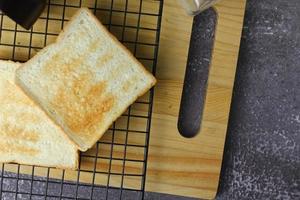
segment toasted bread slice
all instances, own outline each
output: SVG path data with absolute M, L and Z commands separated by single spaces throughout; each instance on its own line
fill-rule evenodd
M 11 162 L 22 164 L 34 165 L 61 168 L 77 169 L 78 165 L 78 151 L 76 147 L 65 135 L 59 126 L 54 123 L 39 106 L 36 105 L 15 83 L 15 71 L 20 65 L 20 64 L 8 61 L 0 61 L 0 163 Z
M 56 43 L 50 45 L 41 51 L 17 71 L 17 82 L 31 98 L 33 98 L 64 131 L 78 146 L 81 151 L 85 151 L 93 146 L 110 126 L 126 109 L 130 105 L 140 96 L 146 92 L 156 83 L 155 79 L 114 36 L 111 35 L 107 30 L 95 17 L 88 9 L 82 8 L 75 15 L 68 24 L 65 29 L 59 36 Z

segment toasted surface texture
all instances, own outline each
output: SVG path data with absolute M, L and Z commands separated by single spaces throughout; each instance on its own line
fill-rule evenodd
M 60 168 L 77 169 L 78 165 L 78 152 L 76 147 L 64 134 L 60 127 L 53 122 L 40 107 L 35 104 L 15 83 L 15 71 L 20 65 L 20 64 L 8 61 L 0 61 L 0 162 L 13 162 L 23 164 L 43 166 Z
M 17 82 L 48 114 L 65 132 L 78 146 L 80 150 L 85 151 L 94 145 L 109 127 L 126 109 L 131 104 L 140 96 L 150 89 L 156 82 L 155 78 L 143 67 L 123 45 L 119 43 L 93 15 L 88 9 L 82 8 L 75 15 L 58 38 L 56 42 L 42 50 L 34 57 L 20 68 L 17 73 Z

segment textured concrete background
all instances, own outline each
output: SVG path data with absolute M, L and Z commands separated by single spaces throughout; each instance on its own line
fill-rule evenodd
M 229 125 L 222 170 L 220 186 L 217 199 L 223 200 L 247 199 L 251 200 L 270 199 L 296 200 L 300 199 L 300 0 L 248 0 L 243 34 L 235 85 Z M 211 20 L 202 17 L 209 17 L 214 12 L 209 11 L 196 18 L 189 67 L 195 68 L 203 74 L 207 73 L 205 66 L 209 64 L 208 40 L 213 37 L 212 30 L 213 25 Z M 178 197 L 152 193 L 146 193 L 146 200 L 188 200 L 191 198 Z M 44 194 L 46 189 L 46 183 L 36 181 L 33 188 L 34 193 Z M 10 179 L 4 179 L 3 189 L 14 191 L 17 183 Z M 48 194 L 55 194 L 60 193 L 61 185 L 53 183 L 48 185 Z M 73 196 L 75 187 L 67 185 L 63 187 L 63 194 Z M 18 183 L 20 191 L 28 191 L 31 182 L 22 181 Z M 92 187 L 80 187 L 79 192 L 79 197 L 90 193 Z M 95 189 L 94 199 L 102 199 L 106 196 L 101 189 Z M 139 194 L 135 193 L 123 193 L 123 199 L 136 199 Z M 118 199 L 120 194 L 115 191 L 109 191 L 109 199 Z M 5 194 L 2 199 L 15 199 L 15 195 Z M 18 195 L 16 199 L 29 199 L 29 196 Z M 39 196 L 32 199 L 45 199 Z M 206 80 L 202 80 L 202 85 L 205 85 Z M 15 176 L 13 173 L 8 176 Z
M 227 140 L 226 144 L 220 188 L 218 198 L 225 199 L 300 199 L 300 0 L 248 0 L 247 9 L 235 85 Z

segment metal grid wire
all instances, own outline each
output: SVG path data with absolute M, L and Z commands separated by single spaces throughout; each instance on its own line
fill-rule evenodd
M 16 164 L 0 164 L 0 199 L 110 199 L 144 199 L 146 172 L 153 98 L 153 89 L 135 102 L 111 127 L 103 137 L 91 150 L 80 154 L 80 169 L 76 171 L 62 170 L 36 166 L 28 166 Z M 45 46 L 54 42 L 56 37 L 69 19 L 79 7 L 89 7 L 106 27 L 111 32 L 154 74 L 157 60 L 159 39 L 163 0 L 49 0 L 44 12 L 32 28 L 28 31 L 16 24 L 4 14 L 0 12 L 0 59 L 8 59 L 22 62 L 29 59 Z

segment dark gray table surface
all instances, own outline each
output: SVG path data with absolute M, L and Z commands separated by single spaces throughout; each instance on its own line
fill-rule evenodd
M 223 164 L 222 175 L 218 197 L 220 199 L 300 199 L 300 0 L 248 0 L 247 9 L 238 66 L 236 78 L 227 139 Z

